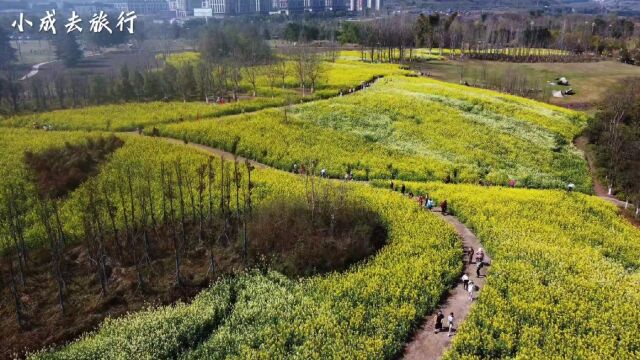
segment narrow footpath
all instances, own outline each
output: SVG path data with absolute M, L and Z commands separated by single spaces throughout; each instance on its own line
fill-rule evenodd
M 470 300 L 468 291 L 464 289 L 461 280 L 454 288 L 450 289 L 444 300 L 435 312 L 426 317 L 424 324 L 417 330 L 412 339 L 405 347 L 404 359 L 419 360 L 440 359 L 450 344 L 453 337 L 448 337 L 447 317 L 450 313 L 454 313 L 456 328 L 465 321 L 471 309 L 473 301 Z M 475 234 L 454 216 L 443 214 L 440 208 L 435 208 L 433 213 L 452 225 L 461 238 L 463 249 L 471 249 L 475 252 L 482 246 Z M 187 146 L 209 154 L 217 156 L 227 160 L 233 160 L 235 155 L 227 151 L 195 143 L 185 143 L 181 140 L 164 137 L 155 137 L 153 138 L 175 144 Z M 465 260 L 463 273 L 467 273 L 470 279 L 478 289 L 474 294 L 475 299 L 484 286 L 488 265 L 482 269 L 480 278 L 476 276 L 476 265 L 473 255 Z M 434 317 L 438 309 L 444 312 L 443 331 L 437 334 L 434 333 Z M 253 160 L 249 160 L 251 164 L 257 168 L 271 168 L 267 165 Z M 490 264 L 490 258 L 485 249 L 485 264 Z M 242 162 L 248 159 L 237 156 L 238 160 Z M 127 134 L 138 136 L 138 132 L 132 132 Z
M 41 67 L 52 63 L 56 61 L 55 60 L 53 61 L 49 61 L 41 63 L 34 65 L 30 71 L 20 79 L 20 81 L 24 81 L 31 78 L 35 76 L 39 73 Z
M 588 164 L 589 171 L 592 176 L 593 186 L 595 195 L 616 205 L 623 208 L 624 208 L 626 203 L 608 194 L 608 191 L 602 183 L 599 180 L 596 174 L 596 170 L 595 162 L 591 153 L 588 149 L 588 139 L 583 135 L 575 140 L 574 144 L 579 151 L 581 151 Z
M 243 163 L 248 160 L 250 164 L 256 168 L 263 169 L 269 168 L 269 166 L 253 160 L 245 158 L 223 150 L 211 147 L 204 145 L 193 143 L 185 143 L 184 141 L 172 138 L 164 137 L 159 137 L 157 136 L 152 138 L 161 140 L 170 143 L 180 145 L 184 145 L 215 156 L 219 157 L 224 160 L 233 161 L 235 157 L 239 162 Z M 136 132 L 131 132 L 126 134 L 140 136 L 144 136 L 139 134 Z
M 475 234 L 454 216 L 443 214 L 440 209 L 436 209 L 432 212 L 453 226 L 462 239 L 462 245 L 466 252 L 469 248 L 474 252 L 483 247 L 486 266 L 481 270 L 479 278 L 476 274 L 475 255 L 465 256 L 463 273 L 467 274 L 478 290 L 474 292 L 474 300 L 470 300 L 468 291 L 464 289 L 462 281 L 458 281 L 457 285 L 449 290 L 439 307 L 431 314 L 426 317 L 423 324 L 414 334 L 410 341 L 406 344 L 402 358 L 409 360 L 423 360 L 440 359 L 448 348 L 455 337 L 455 331 L 452 337 L 448 336 L 447 318 L 451 312 L 455 318 L 454 324 L 456 329 L 465 321 L 472 308 L 473 303 L 481 292 L 484 286 L 488 269 L 491 263 L 491 259 Z M 237 156 L 227 151 L 195 143 L 185 143 L 181 140 L 164 137 L 154 137 L 160 140 L 175 144 L 180 144 L 229 160 L 237 159 L 242 162 L 248 160 L 254 167 L 263 169 L 271 167 L 256 161 Z M 584 153 L 593 177 L 595 195 L 624 208 L 625 203 L 608 195 L 606 190 L 599 182 L 595 175 L 593 161 L 586 148 L 585 138 L 578 138 L 575 146 Z M 435 316 L 439 310 L 444 313 L 443 328 L 441 332 L 435 334 Z
M 464 288 L 461 281 L 454 288 L 450 289 L 448 294 L 437 310 L 426 317 L 424 323 L 416 332 L 410 342 L 406 344 L 403 359 L 412 360 L 421 360 L 440 359 L 455 337 L 448 337 L 447 318 L 450 313 L 454 312 L 454 329 L 460 326 L 466 319 L 471 309 L 473 301 L 469 299 L 469 293 Z M 438 209 L 435 213 L 453 226 L 462 239 L 464 249 L 472 248 L 474 252 L 482 246 L 485 254 L 485 263 L 490 264 L 490 259 L 486 251 L 475 234 L 455 217 L 450 215 L 445 215 Z M 476 264 L 472 256 L 471 261 L 466 259 L 463 273 L 467 274 L 479 291 L 473 293 L 475 299 L 484 286 L 488 266 L 480 270 L 481 276 L 476 277 Z M 435 334 L 435 316 L 440 309 L 444 314 L 443 329 L 439 334 Z

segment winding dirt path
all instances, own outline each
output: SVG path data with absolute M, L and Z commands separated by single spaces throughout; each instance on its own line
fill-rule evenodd
M 595 160 L 593 159 L 593 155 L 588 149 L 588 141 L 587 137 L 583 135 L 577 138 L 574 143 L 577 149 L 582 153 L 588 164 L 589 170 L 592 176 L 593 182 L 594 191 L 595 195 L 610 202 L 611 202 L 620 207 L 624 207 L 625 203 L 609 195 L 607 190 L 605 186 L 600 182 L 596 174 L 597 170 L 595 164 Z
M 421 360 L 440 359 L 450 346 L 455 334 L 448 336 L 447 317 L 452 312 L 455 317 L 455 329 L 464 323 L 472 308 L 474 300 L 470 300 L 468 291 L 464 287 L 461 280 L 445 294 L 439 307 L 431 314 L 426 317 L 421 327 L 415 331 L 411 339 L 405 346 L 404 353 L 401 358 L 408 360 Z M 174 144 L 183 145 L 228 160 L 236 158 L 241 162 L 248 161 L 257 168 L 265 169 L 271 167 L 257 161 L 238 156 L 226 151 L 208 146 L 190 142 L 185 144 L 182 140 L 165 137 L 155 137 L 157 139 Z M 587 140 L 584 136 L 576 139 L 575 145 L 584 155 L 588 163 L 593 179 L 594 191 L 597 196 L 610 202 L 620 207 L 624 207 L 625 203 L 608 195 L 606 189 L 599 181 L 595 175 L 595 166 L 592 156 L 587 148 Z M 462 239 L 462 245 L 465 250 L 470 249 L 474 251 L 483 246 L 474 233 L 455 217 L 451 215 L 444 215 L 439 208 L 433 212 L 453 226 Z M 467 259 L 464 264 L 463 273 L 467 273 L 470 279 L 478 289 L 474 294 L 474 299 L 478 296 L 485 284 L 488 267 L 482 269 L 479 276 L 475 275 L 477 265 L 473 259 Z M 444 313 L 443 331 L 435 334 L 435 316 L 439 310 Z M 490 264 L 490 259 L 485 249 L 485 263 Z M 137 136 L 138 134 L 134 132 L 126 134 Z
M 30 71 L 20 79 L 20 81 L 24 81 L 35 76 L 39 73 L 41 67 L 52 63 L 56 61 L 57 60 L 52 60 L 54 61 L 49 61 L 41 63 L 34 65 Z
M 169 143 L 186 146 L 221 158 L 224 160 L 233 161 L 235 157 L 240 162 L 244 163 L 245 161 L 249 161 L 250 164 L 256 168 L 264 169 L 271 168 L 267 165 L 250 159 L 245 158 L 223 150 L 199 144 L 189 142 L 185 144 L 185 142 L 181 140 L 176 139 L 167 137 L 159 137 L 157 136 L 153 139 L 158 139 Z M 130 132 L 125 134 L 136 136 L 144 136 L 139 134 L 136 132 Z
M 425 318 L 423 325 L 417 330 L 412 339 L 405 347 L 403 359 L 412 360 L 420 360 L 439 359 L 450 345 L 453 338 L 448 336 L 446 317 L 453 311 L 455 319 L 454 329 L 464 322 L 471 310 L 473 301 L 469 300 L 469 294 L 464 288 L 461 281 L 454 288 L 450 289 L 448 294 L 437 310 Z M 450 215 L 445 215 L 440 212 L 436 212 L 440 217 L 453 226 L 462 239 L 464 249 L 471 248 L 475 251 L 482 246 L 476 235 L 455 217 Z M 487 266 L 480 271 L 481 277 L 476 276 L 476 261 L 465 261 L 464 271 L 479 289 L 474 295 L 476 299 L 485 284 Z M 442 311 L 445 317 L 443 324 L 444 331 L 436 334 L 434 318 L 438 310 Z M 485 249 L 485 263 L 490 263 L 490 259 Z
M 448 291 L 438 309 L 443 311 L 445 317 L 443 324 L 445 330 L 437 334 L 434 333 L 434 317 L 437 311 L 427 316 L 421 328 L 416 331 L 412 339 L 405 347 L 404 359 L 417 360 L 440 359 L 450 345 L 452 338 L 448 336 L 446 317 L 452 312 L 454 313 L 456 328 L 465 321 L 471 309 L 473 301 L 469 299 L 468 291 L 464 289 L 461 280 L 456 286 Z M 465 250 L 470 248 L 475 251 L 482 246 L 475 234 L 455 217 L 451 215 L 444 215 L 439 207 L 432 212 L 453 226 L 462 239 L 462 245 Z M 172 138 L 162 137 L 155 138 L 169 143 L 186 146 L 228 160 L 234 160 L 235 154 L 223 150 L 203 145 L 184 141 Z M 482 269 L 480 277 L 476 276 L 476 262 L 469 260 L 464 263 L 464 271 L 478 288 L 474 295 L 476 299 L 484 285 L 487 267 Z M 268 165 L 242 157 L 236 158 L 243 163 L 247 159 L 254 167 L 263 169 L 270 168 Z M 490 264 L 490 259 L 485 249 L 485 262 Z M 135 132 L 129 132 L 128 135 L 135 136 L 142 136 Z

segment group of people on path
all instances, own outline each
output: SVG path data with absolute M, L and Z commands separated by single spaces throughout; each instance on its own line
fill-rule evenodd
M 428 194 L 421 195 L 415 196 L 412 191 L 407 193 L 407 189 L 405 185 L 406 184 L 402 184 L 399 189 L 400 192 L 404 195 L 408 195 L 409 198 L 416 199 L 420 207 L 420 208 L 424 208 L 430 211 L 434 210 L 435 204 L 434 199 L 430 198 Z M 448 204 L 447 200 L 443 200 L 440 204 L 441 211 L 444 215 L 448 215 Z M 398 191 L 396 184 L 392 181 L 390 184 L 390 189 L 394 191 Z
M 439 310 L 435 316 L 435 333 L 437 334 L 443 331 L 443 327 L 444 315 L 442 311 L 443 310 Z M 450 313 L 447 318 L 447 320 L 448 336 L 451 337 L 455 331 L 455 317 L 453 312 L 450 312 Z
M 51 131 L 55 130 L 54 129 L 53 125 L 49 124 L 41 125 L 37 122 L 32 124 L 33 129 L 38 130 Z
M 308 170 L 305 166 L 304 164 L 300 164 L 294 163 L 291 168 L 291 172 L 295 174 L 303 175 L 307 175 Z M 322 168 L 320 172 L 321 179 L 322 178 L 327 179 L 329 178 L 329 174 L 327 169 L 326 168 Z M 349 172 L 345 174 L 345 180 L 353 180 L 353 174 L 350 170 Z
M 462 283 L 462 288 L 469 294 L 468 297 L 469 301 L 473 301 L 475 298 L 475 294 L 479 289 L 477 285 L 469 278 L 469 274 L 465 273 L 461 277 Z M 444 313 L 439 309 L 434 318 L 434 333 L 438 334 L 443 331 Z M 483 248 L 478 248 L 475 254 L 476 264 L 479 264 L 476 268 L 476 276 L 480 278 L 480 270 L 484 265 L 485 254 Z M 456 330 L 455 323 L 455 316 L 452 311 L 447 318 L 447 332 L 449 337 L 453 336 Z
M 468 294 L 469 301 L 473 301 L 479 288 L 469 276 L 469 274 L 465 272 L 461 278 L 463 288 Z M 485 265 L 485 254 L 483 248 L 480 247 L 474 254 L 471 248 L 471 255 L 469 258 L 469 264 L 471 264 L 472 258 L 475 258 L 475 263 L 477 264 L 476 271 L 476 275 L 479 279 L 482 276 L 480 271 Z M 438 310 L 434 318 L 434 332 L 437 334 L 443 331 L 443 326 L 444 316 L 442 310 Z M 454 312 L 451 312 L 447 318 L 448 336 L 450 337 L 456 332 Z M 465 248 L 465 252 L 469 251 Z
M 378 80 L 382 76 L 375 76 L 374 78 L 368 81 L 364 81 L 359 85 L 354 88 L 353 87 L 346 90 L 340 90 L 339 95 L 341 97 L 346 94 L 352 94 L 359 91 L 363 90 L 372 86 L 374 82 Z

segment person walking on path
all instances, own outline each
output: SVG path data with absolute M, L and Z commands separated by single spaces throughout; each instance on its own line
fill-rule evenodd
M 468 297 L 470 301 L 473 301 L 474 299 L 475 283 L 474 285 L 473 281 L 469 281 L 467 288 L 468 293 Z
M 468 277 L 467 273 L 464 273 L 461 279 L 462 281 L 464 290 L 468 290 L 469 280 L 469 275 Z
M 432 199 L 428 199 L 427 201 L 427 205 L 426 206 L 429 211 L 430 211 L 434 208 L 433 207 L 434 204 Z
M 405 184 L 402 184 L 401 188 L 401 192 L 404 196 L 406 189 L 406 188 Z
M 447 215 L 448 214 L 447 209 L 448 211 L 448 205 L 447 200 L 445 200 L 440 204 L 441 210 L 443 215 Z
M 474 251 L 475 250 L 471 247 L 466 247 L 464 251 L 467 258 L 467 264 L 469 265 L 473 263 Z
M 444 315 L 441 310 L 439 310 L 435 317 L 434 332 L 436 334 L 437 334 L 442 331 L 444 316 Z
M 484 266 L 484 259 L 485 255 L 483 250 L 481 247 L 477 249 L 476 256 L 476 273 L 477 277 L 480 277 L 480 271 Z
M 448 317 L 448 336 L 450 337 L 452 336 L 454 331 L 455 331 L 455 321 L 454 314 L 455 313 L 451 312 Z
M 484 266 L 484 262 L 482 261 L 477 261 L 476 266 L 476 275 L 478 278 L 481 277 L 481 273 L 480 272 L 481 270 Z

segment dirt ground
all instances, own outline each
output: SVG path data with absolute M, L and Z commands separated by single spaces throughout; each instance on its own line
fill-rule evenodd
M 411 341 L 406 344 L 403 359 L 410 360 L 428 360 L 441 358 L 455 336 L 455 331 L 450 336 L 448 335 L 447 318 L 450 313 L 454 313 L 454 330 L 462 324 L 472 309 L 473 301 L 469 299 L 469 293 L 464 288 L 462 282 L 458 282 L 448 293 L 437 311 L 426 317 L 423 324 L 412 337 Z M 466 249 L 472 249 L 476 251 L 482 246 L 478 238 L 470 230 L 455 217 L 437 212 L 443 219 L 455 228 L 462 240 L 462 246 Z M 476 262 L 467 256 L 464 262 L 464 271 L 478 289 L 474 294 L 474 300 L 478 295 L 484 285 L 487 274 L 487 267 L 480 270 L 480 277 L 476 276 Z M 439 309 L 444 313 L 443 330 L 435 334 L 435 322 L 434 317 Z M 490 264 L 490 260 L 485 250 L 485 258 L 484 263 Z
M 65 71 L 71 71 L 79 75 L 86 76 L 102 74 L 100 75 L 111 76 L 118 75 L 120 70 L 123 65 L 127 65 L 130 70 L 140 70 L 156 68 L 160 66 L 159 62 L 156 58 L 156 52 L 130 50 L 132 51 L 115 51 L 99 55 L 86 57 L 82 60 L 78 66 L 72 69 L 67 69 L 61 62 L 54 62 L 41 67 L 40 72 L 37 76 L 45 76 Z
M 597 62 L 575 63 L 514 63 L 473 60 L 460 61 L 454 60 L 444 60 L 422 63 L 417 66 L 425 72 L 430 73 L 433 78 L 449 82 L 460 83 L 460 72 L 464 73 L 463 80 L 473 84 L 481 82 L 484 72 L 491 78 L 507 77 L 511 72 L 526 76 L 531 84 L 538 84 L 545 92 L 545 96 L 549 96 L 546 100 L 557 105 L 578 110 L 593 111 L 600 101 L 606 100 L 608 90 L 617 83 L 631 77 L 640 77 L 640 66 L 633 66 L 612 60 Z M 550 98 L 550 90 L 572 88 L 576 91 L 576 95 L 562 98 Z M 571 84 L 567 87 L 553 87 L 547 83 L 559 77 L 566 77 Z
M 42 250 L 31 253 L 24 287 L 20 287 L 19 295 L 27 325 L 22 329 L 17 320 L 7 261 L 3 262 L 0 267 L 2 288 L 0 292 L 0 359 L 11 359 L 25 355 L 25 351 L 33 351 L 50 346 L 60 345 L 72 340 L 84 333 L 97 328 L 106 317 L 119 317 L 129 312 L 137 311 L 149 306 L 170 304 L 179 300 L 188 301 L 208 285 L 215 278 L 223 274 L 233 273 L 241 269 L 241 260 L 237 252 L 222 248 L 216 251 L 219 272 L 213 277 L 207 276 L 208 263 L 205 248 L 196 248 L 183 259 L 182 272 L 185 284 L 181 287 L 174 287 L 174 269 L 171 249 L 154 249 L 153 260 L 143 270 L 147 277 L 145 290 L 138 287 L 135 267 L 130 264 L 122 264 L 113 259 L 108 269 L 110 276 L 107 294 L 102 295 L 95 265 L 85 247 L 75 246 L 65 252 L 65 268 L 67 289 L 64 315 L 59 305 L 58 287 L 53 275 L 53 265 L 46 250 Z

